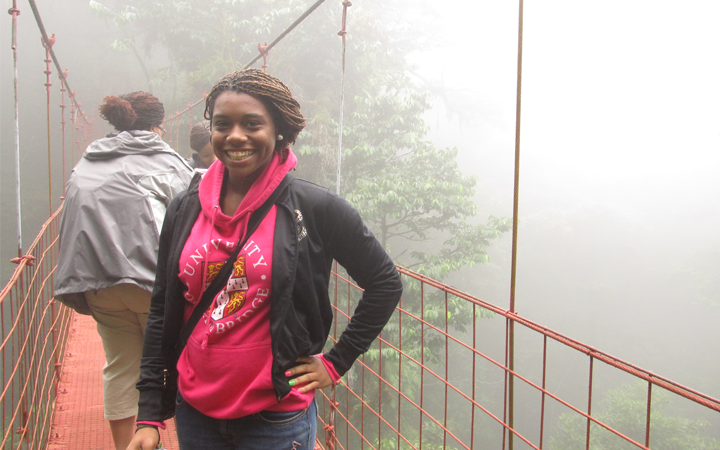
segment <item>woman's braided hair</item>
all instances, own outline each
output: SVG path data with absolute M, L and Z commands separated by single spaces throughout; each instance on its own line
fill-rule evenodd
M 299 133 L 304 128 L 306 123 L 301 111 L 299 103 L 295 100 L 289 88 L 279 79 L 257 69 L 247 69 L 225 75 L 212 89 L 206 98 L 205 119 L 212 120 L 215 102 L 221 93 L 228 90 L 239 93 L 245 93 L 261 100 L 270 113 L 277 131 L 283 136 L 283 140 L 277 141 L 276 150 L 281 150 L 289 143 L 294 143 Z
M 137 91 L 119 96 L 108 96 L 104 98 L 104 102 L 99 108 L 100 116 L 114 126 L 118 131 L 141 130 L 148 130 L 152 127 L 162 124 L 165 112 L 164 107 L 157 97 L 147 92 Z

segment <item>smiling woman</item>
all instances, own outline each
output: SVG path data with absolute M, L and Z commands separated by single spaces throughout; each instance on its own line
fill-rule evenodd
M 211 121 L 211 142 L 217 158 L 201 180 L 197 176 L 186 193 L 170 205 L 160 243 L 159 265 L 148 323 L 141 372 L 138 429 L 129 450 L 155 449 L 162 421 L 176 415 L 180 449 L 244 449 L 289 448 L 307 450 L 314 448 L 316 431 L 315 391 L 337 383 L 359 355 L 366 351 L 390 318 L 400 298 L 402 286 L 398 272 L 382 246 L 366 228 L 355 208 L 328 190 L 290 176 L 298 160 L 287 144 L 294 142 L 305 123 L 299 105 L 283 82 L 261 71 L 251 69 L 224 76 L 206 98 L 206 118 Z M 364 290 L 349 326 L 329 352 L 322 353 L 334 318 L 328 296 L 331 263 L 334 258 Z

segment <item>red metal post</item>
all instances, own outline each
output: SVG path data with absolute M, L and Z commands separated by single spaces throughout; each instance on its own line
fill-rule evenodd
M 71 159 L 73 168 L 76 162 L 75 157 L 75 123 L 76 119 L 75 114 L 75 107 L 74 102 L 71 101 L 71 110 L 70 115 L 71 113 Z
M 378 431 L 377 438 L 378 448 L 382 447 L 381 446 L 382 418 L 382 395 L 383 385 L 382 378 L 383 374 L 382 369 L 383 364 L 382 349 L 382 341 L 380 338 L 378 341 L 378 348 L 379 352 L 378 361 L 378 422 Z
M 444 405 L 445 407 L 443 423 L 444 430 L 443 431 L 443 448 L 447 448 L 447 427 L 448 425 L 447 420 L 448 412 L 449 366 L 449 340 L 448 335 L 449 331 L 448 314 L 448 293 L 445 291 L 444 296 L 445 312 L 444 310 L 445 334 L 445 382 Z
M 478 307 L 473 304 L 473 324 L 472 331 L 473 335 L 472 344 L 473 351 L 472 370 L 472 399 L 473 403 L 470 404 L 471 408 L 471 441 L 470 439 L 471 448 L 474 448 L 475 413 L 477 408 L 473 404 L 476 400 L 476 371 L 477 349 L 477 311 Z
M 400 449 L 400 439 L 402 427 L 401 418 L 402 405 L 401 402 L 402 398 L 401 394 L 402 390 L 402 372 L 403 350 L 403 342 L 402 335 L 403 331 L 402 324 L 402 312 L 399 312 L 398 315 L 398 346 L 399 350 L 398 359 L 398 395 L 397 399 L 398 405 L 398 414 L 397 425 L 398 429 L 397 444 L 397 448 Z M 402 311 L 402 298 L 401 298 L 398 305 L 400 311 Z
M 189 117 L 189 123 L 188 136 L 189 136 L 193 126 L 194 126 L 194 121 L 192 109 L 193 106 L 192 103 L 188 103 Z M 190 148 L 189 151 L 188 156 L 192 156 L 192 148 Z M 179 144 L 178 147 L 179 149 Z
M 505 399 L 503 407 L 503 424 L 508 425 L 508 404 L 509 406 L 508 397 L 508 389 L 511 378 L 510 374 L 508 370 L 509 366 L 510 348 L 510 327 L 511 319 L 506 317 L 505 356 L 504 364 L 506 369 L 504 379 L 504 389 L 503 398 Z M 512 439 L 512 433 L 508 433 L 505 427 L 503 429 L 502 450 L 504 450 L 506 445 L 507 435 L 510 434 L 510 439 Z
M 82 154 L 82 150 L 80 144 L 80 124 L 81 120 L 79 119 L 78 114 L 81 113 L 79 103 L 75 111 L 75 144 L 78 150 L 78 161 Z M 73 98 L 75 98 L 75 92 L 73 89 Z M 75 103 L 72 104 L 75 105 Z
M 586 450 L 589 450 L 590 446 L 591 425 L 591 421 L 589 417 L 591 417 L 592 405 L 593 378 L 594 359 L 591 354 L 590 359 L 589 375 L 588 392 L 588 405 L 587 412 L 588 416 L 586 428 Z
M 65 80 L 68 74 L 68 70 L 66 67 L 65 71 L 59 74 L 61 85 L 60 92 L 61 90 L 61 102 L 60 106 L 61 110 L 61 121 L 62 143 L 63 176 L 62 180 L 63 182 L 63 196 L 65 193 L 66 171 L 65 137 L 65 124 L 66 124 L 64 112 L 66 107 L 65 103 L 65 94 L 66 90 L 65 85 Z
M 46 69 L 44 72 L 46 75 L 46 83 L 45 83 L 47 94 L 47 131 L 48 153 L 48 172 L 49 176 L 48 180 L 49 190 L 49 204 L 50 216 L 53 212 L 52 183 L 52 170 L 51 147 L 51 125 L 50 102 L 50 88 L 52 85 L 50 81 L 50 75 L 52 72 L 50 69 L 50 64 L 52 61 L 50 57 L 50 49 L 55 43 L 55 36 L 54 32 L 47 41 L 41 37 L 41 41 L 46 51 L 46 59 L 45 57 Z
M 541 406 L 540 438 L 539 445 L 540 449 L 543 447 L 544 429 L 544 416 L 546 396 L 545 393 L 546 385 L 547 363 L 547 335 L 543 335 L 543 364 L 542 383 Z
M 421 365 L 420 388 L 420 412 L 419 435 L 419 447 L 422 448 L 423 438 L 424 393 L 425 355 L 424 349 L 425 349 L 424 341 L 425 321 L 425 313 L 424 292 L 425 282 L 420 280 L 421 285 L 420 286 L 420 315 L 421 319 L 420 324 L 421 329 L 420 338 Z
M 646 428 L 645 447 L 649 447 L 650 436 L 651 422 L 651 408 L 652 392 L 652 388 L 653 384 L 650 382 L 648 382 L 647 406 L 646 419 Z
M 350 301 L 351 295 L 351 287 L 349 283 L 348 286 L 347 294 L 346 311 L 345 313 L 348 318 L 351 317 L 351 305 Z M 349 426 L 349 422 L 346 421 L 345 438 L 346 436 L 346 448 L 349 448 L 349 432 L 350 428 Z M 363 396 L 364 394 L 365 380 L 364 375 L 364 371 L 363 369 L 362 388 Z M 349 409 L 349 396 L 346 392 L 346 404 Z M 352 373 L 348 373 L 347 377 L 348 381 Z M 364 421 L 364 408 L 363 410 L 362 416 Z M 363 354 L 363 365 L 365 361 Z M 364 439 L 363 441 L 363 449 L 364 447 Z M 337 439 L 335 435 L 333 436 Z
M 85 125 L 86 125 L 85 121 L 78 121 L 78 135 L 77 137 L 80 150 L 86 148 L 85 141 Z M 78 102 L 77 108 L 77 112 L 84 116 L 81 107 L 81 102 Z
M 331 389 L 328 421 L 324 429 L 325 431 L 325 444 L 327 449 L 331 450 L 335 448 L 336 435 L 335 431 L 336 419 L 336 387 L 333 383 Z M 338 265 L 337 261 L 334 261 L 335 284 L 334 289 L 335 307 L 333 310 L 333 339 L 336 343 L 338 339 L 337 324 L 338 315 L 337 311 L 339 307 L 338 302 L 338 278 L 337 273 L 338 269 Z

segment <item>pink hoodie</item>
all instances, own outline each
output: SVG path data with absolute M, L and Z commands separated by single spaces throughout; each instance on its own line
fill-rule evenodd
M 178 363 L 178 387 L 184 399 L 191 405 L 208 416 L 220 419 L 238 418 L 264 410 L 291 411 L 307 408 L 314 397 L 314 392 L 299 394 L 295 388 L 278 404 L 271 378 L 272 353 L 269 322 L 272 275 L 272 259 L 276 209 L 274 205 L 263 221 L 241 250 L 225 289 L 220 292 L 193 331 Z M 295 155 L 289 149 L 287 161 L 281 163 L 277 153 L 252 186 L 233 216 L 229 217 L 220 211 L 219 202 L 225 169 L 219 160 L 212 164 L 200 183 L 199 194 L 202 209 L 181 254 L 179 279 L 188 287 L 184 295 L 187 301 L 184 321 L 188 320 L 202 293 L 218 272 L 246 231 L 250 214 L 261 206 L 285 176 L 298 163 Z

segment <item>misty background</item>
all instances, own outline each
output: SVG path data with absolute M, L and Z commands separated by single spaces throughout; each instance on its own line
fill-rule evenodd
M 720 158 L 720 61 L 718 49 L 720 4 L 709 0 L 681 2 L 607 1 L 600 4 L 566 1 L 526 2 L 524 22 L 519 224 L 516 308 L 520 315 L 575 339 L 716 398 L 720 397 Z M 423 46 L 403 56 L 413 64 L 412 81 L 430 93 L 434 107 L 423 116 L 436 147 L 456 147 L 462 173 L 477 176 L 478 224 L 490 216 L 512 216 L 518 9 L 516 2 L 467 1 L 415 2 L 417 9 L 383 10 L 376 1 L 359 0 L 348 10 L 348 43 L 352 43 L 355 13 L 377 9 L 393 13 L 382 19 L 424 36 Z M 47 31 L 58 35 L 54 49 L 85 112 L 94 119 L 92 140 L 112 130 L 95 112 L 105 95 L 150 89 L 166 104 L 166 118 L 201 97 L 189 91 L 180 75 L 153 86 L 146 75 L 167 64 L 169 56 L 160 48 L 140 52 L 145 69 L 131 52 L 121 53 L 111 48 L 119 29 L 92 11 L 87 0 L 37 1 Z M 48 201 L 45 66 L 39 31 L 29 7 L 20 1 L 18 40 L 23 228 L 23 247 L 28 248 L 49 213 Z M 0 22 L 2 39 L 1 231 L 0 252 L 3 284 L 15 268 L 8 260 L 16 255 L 14 127 L 10 15 Z M 488 249 L 490 261 L 451 274 L 445 282 L 500 307 L 509 308 L 511 237 L 508 232 Z M 60 152 L 53 150 L 54 208 L 59 207 L 63 184 L 56 168 L 62 165 Z M 339 4 L 325 3 L 310 19 L 317 21 L 336 20 Z M 60 99 L 56 70 L 52 65 L 51 106 L 55 115 Z M 52 123 L 54 147 L 60 142 L 59 119 Z M 258 36 L 251 46 L 274 39 L 276 32 Z M 327 41 L 339 51 L 340 39 L 333 33 Z M 346 54 L 349 67 L 354 64 L 351 46 Z M 183 137 L 180 152 L 189 156 Z M 340 72 L 327 75 L 340 83 Z

